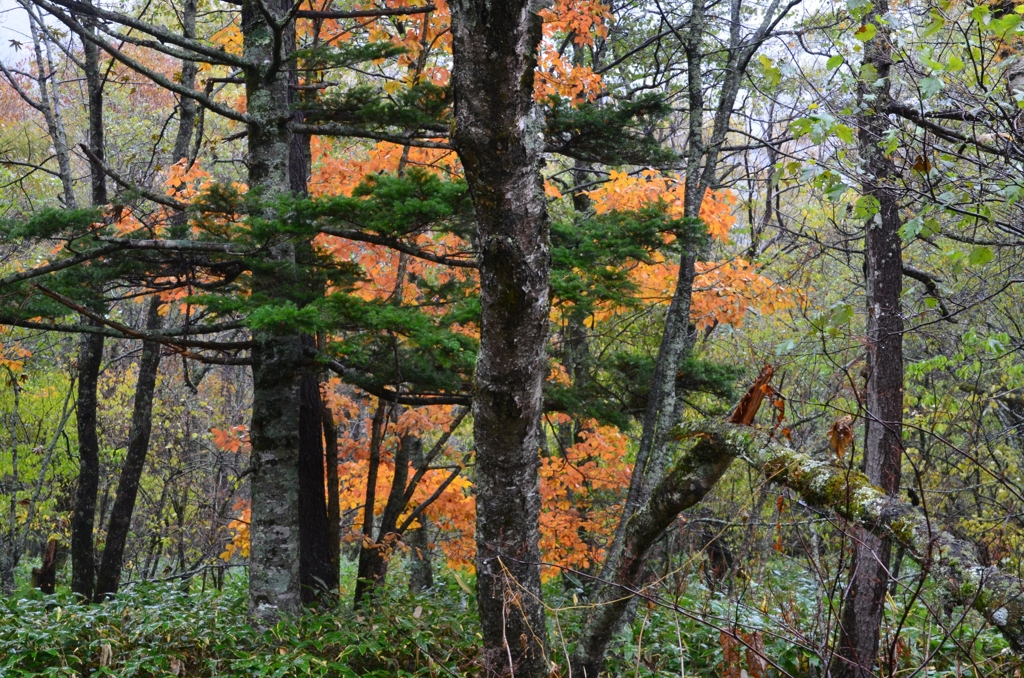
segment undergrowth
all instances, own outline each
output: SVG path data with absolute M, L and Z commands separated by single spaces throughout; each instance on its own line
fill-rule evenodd
M 65 590 L 52 597 L 28 591 L 0 601 L 0 678 L 39 676 L 165 676 L 228 677 L 479 676 L 480 635 L 471 578 L 459 578 L 447 571 L 429 595 L 411 595 L 398 571 L 368 609 L 353 611 L 348 590 L 338 607 L 285 620 L 269 628 L 256 628 L 247 617 L 245 576 L 229 577 L 223 590 L 184 590 L 180 581 L 131 586 L 105 605 L 83 605 Z M 605 675 L 647 677 L 677 676 L 734 677 L 824 676 L 832 627 L 822 622 L 836 606 L 801 568 L 768 568 L 758 582 L 736 579 L 731 587 L 711 586 L 699 570 L 666 575 L 650 600 L 640 602 L 633 624 L 622 631 L 608 654 Z M 940 600 L 904 600 L 899 594 L 887 607 L 884 646 L 894 650 L 883 658 L 883 676 L 938 678 L 959 676 L 1020 678 L 1022 666 L 997 631 L 975 617 L 954 609 L 937 616 Z M 585 608 L 584 591 L 556 577 L 545 587 L 553 676 L 569 676 L 566 668 Z M 758 649 L 771 661 L 759 668 L 748 648 Z

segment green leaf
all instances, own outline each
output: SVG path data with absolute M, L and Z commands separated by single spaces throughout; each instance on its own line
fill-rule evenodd
M 834 70 L 843 64 L 846 61 L 842 55 L 834 55 L 829 58 L 826 64 L 826 68 L 829 70 Z
M 1010 14 L 1008 15 L 991 21 L 988 27 L 993 33 L 1000 37 L 1014 30 L 1020 25 L 1022 18 L 1019 14 Z
M 854 205 L 853 216 L 858 219 L 866 219 L 872 217 L 878 213 L 880 205 L 878 199 L 873 196 L 865 195 L 858 198 Z
M 949 57 L 946 67 L 946 72 L 957 72 L 964 69 L 965 65 L 962 59 L 954 55 Z
M 878 80 L 878 72 L 874 65 L 870 63 L 864 63 L 861 67 L 860 74 L 860 78 L 863 82 L 871 84 Z
M 872 39 L 877 34 L 877 29 L 875 25 L 870 23 L 865 23 L 854 33 L 854 37 L 862 42 L 866 42 Z
M 904 223 L 899 230 L 899 234 L 904 241 L 908 241 L 913 239 L 921 232 L 924 227 L 924 221 L 921 216 L 917 216 Z
M 763 66 L 766 78 L 769 86 L 775 86 L 779 84 L 781 80 L 781 72 L 774 64 L 770 58 L 762 54 L 763 55 L 759 55 L 759 60 Z
M 780 356 L 785 354 L 791 351 L 795 348 L 796 344 L 795 340 L 790 339 L 780 343 L 776 345 L 775 350 L 775 354 Z
M 968 260 L 972 266 L 978 266 L 983 265 L 993 260 L 995 256 L 993 252 L 990 248 L 984 246 L 980 246 L 973 249 L 970 254 Z
M 841 124 L 836 124 L 834 128 L 834 132 L 838 138 L 846 143 L 854 143 L 854 132 L 851 127 Z
M 935 8 L 930 11 L 931 21 L 922 32 L 921 37 L 924 38 L 930 37 L 942 29 L 945 23 L 945 19 Z
M 919 84 L 920 89 L 924 98 L 930 98 L 942 90 L 944 83 L 940 78 L 934 77 L 928 77 L 921 80 Z
M 828 320 L 828 325 L 832 327 L 837 327 L 849 323 L 852 319 L 854 315 L 854 310 L 852 305 L 846 304 L 835 307 Z

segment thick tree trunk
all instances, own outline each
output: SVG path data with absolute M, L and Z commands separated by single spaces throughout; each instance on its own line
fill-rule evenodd
M 477 510 L 477 593 L 483 636 L 483 661 L 486 676 L 548 676 L 545 621 L 540 586 L 538 457 L 542 382 L 546 374 L 545 348 L 548 334 L 550 249 L 548 219 L 540 174 L 542 117 L 534 108 L 533 90 L 536 50 L 541 36 L 540 3 L 525 1 L 455 0 L 449 3 L 452 19 L 455 113 L 453 140 L 465 170 L 479 228 L 482 321 L 474 403 Z
M 859 96 L 862 110 L 858 135 L 859 150 L 864 169 L 862 193 L 878 200 L 878 213 L 869 219 L 865 229 L 865 269 L 867 296 L 867 384 L 865 392 L 865 443 L 863 469 L 870 481 L 893 496 L 899 491 L 902 451 L 903 371 L 902 342 L 903 326 L 900 303 L 902 288 L 902 253 L 899 229 L 901 225 L 896 194 L 892 184 L 897 170 L 880 145 L 890 124 L 888 117 L 876 111 L 885 109 L 890 97 L 891 44 L 885 17 L 889 11 L 888 0 L 875 0 L 867 20 L 879 26 L 875 37 L 865 44 L 864 62 L 877 69 L 879 86 L 861 82 Z M 839 647 L 831 668 L 833 675 L 842 678 L 866 678 L 873 676 L 879 645 L 879 634 L 888 586 L 891 543 L 888 537 L 855 528 L 852 535 L 854 544 L 848 589 L 843 602 Z
M 97 572 L 94 599 L 98 603 L 118 591 L 123 563 L 123 557 L 149 444 L 152 425 L 152 408 L 159 365 L 161 345 L 155 342 L 145 341 L 140 359 L 137 386 L 135 392 L 132 419 L 126 455 L 121 471 L 115 500 L 111 512 L 101 564 Z M 155 297 L 150 300 L 145 329 L 150 332 L 158 331 L 162 322 L 159 314 L 160 300 Z
M 87 600 L 92 598 L 95 579 L 95 568 L 93 535 L 99 479 L 99 443 L 97 433 L 97 384 L 102 361 L 104 338 L 98 334 L 83 334 L 81 340 L 78 362 L 78 393 L 76 408 L 79 454 L 79 471 L 76 495 L 71 524 L 72 591 Z M 84 323 L 94 323 L 89 319 L 83 319 Z
M 252 464 L 251 483 L 251 536 L 249 598 L 250 612 L 264 622 L 273 622 L 282 614 L 296 612 L 300 609 L 298 475 L 300 415 L 300 380 L 306 366 L 297 332 L 253 331 L 253 409 L 251 431 Z M 247 99 L 250 191 L 259 191 L 265 200 L 290 190 L 291 116 L 287 56 L 295 49 L 294 21 L 285 21 L 292 4 L 284 0 L 247 0 L 242 6 L 243 55 L 253 65 L 245 71 Z M 296 246 L 288 240 L 271 245 L 269 265 L 254 273 L 253 291 L 276 303 L 292 302 L 296 287 Z M 275 33 L 263 13 L 268 11 L 282 27 Z
M 250 608 L 253 614 L 265 621 L 275 620 L 280 614 L 297 612 L 300 604 L 299 551 L 298 467 L 300 394 L 297 376 L 303 366 L 297 338 L 290 335 L 278 336 L 260 332 L 256 333 L 256 344 L 253 350 L 254 395 L 251 434 L 252 458 L 251 493 Z

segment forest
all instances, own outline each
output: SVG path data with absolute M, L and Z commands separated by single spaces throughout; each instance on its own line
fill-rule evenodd
M 1024 672 L 1024 204 L 1024 1 L 1003 0 L 0 0 L 0 596 L 0 676 L 360 676 L 842 678 L 1022 677 Z

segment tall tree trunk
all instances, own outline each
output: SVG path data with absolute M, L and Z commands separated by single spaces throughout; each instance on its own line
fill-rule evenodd
M 541 36 L 540 3 L 524 0 L 457 0 L 449 3 L 452 19 L 455 113 L 454 143 L 464 167 L 478 223 L 482 319 L 474 398 L 477 511 L 477 594 L 483 637 L 483 661 L 486 676 L 548 676 L 549 668 L 539 571 L 539 420 L 542 410 L 541 386 L 546 370 L 545 350 L 548 333 L 550 252 L 548 219 L 540 174 L 542 116 L 534 107 L 533 89 L 537 47 Z
M 115 500 L 111 512 L 102 559 L 96 578 L 94 601 L 99 602 L 118 591 L 123 563 L 123 557 L 150 440 L 152 424 L 152 407 L 160 358 L 161 345 L 152 341 L 144 341 L 135 393 L 131 426 L 126 455 L 120 474 Z M 159 330 L 161 323 L 159 312 L 160 302 L 159 297 L 153 297 L 150 301 L 145 329 L 150 332 Z
M 328 528 L 327 545 L 333 579 L 332 587 L 336 590 L 339 582 L 340 564 L 341 534 L 340 494 L 338 433 L 336 424 L 329 406 L 324 402 L 322 411 L 324 436 L 327 491 L 327 516 Z
M 99 442 L 97 432 L 97 386 L 103 352 L 104 338 L 99 334 L 87 334 L 82 337 L 79 354 L 79 391 L 76 406 L 79 449 L 79 475 L 71 527 L 72 590 L 87 601 L 92 598 L 95 581 L 95 562 L 93 536 L 99 480 Z M 83 40 L 84 62 L 88 104 L 89 149 L 97 161 L 104 158 L 103 78 L 100 68 L 100 51 L 90 40 Z M 106 182 L 101 163 L 91 160 L 91 203 L 95 206 L 104 206 L 107 201 Z M 82 317 L 83 324 L 97 325 L 96 321 Z M 95 31 L 92 20 L 86 19 L 86 26 Z
M 195 133 L 198 106 L 195 100 L 181 95 L 178 100 L 178 108 L 179 124 L 172 152 L 172 162 L 178 162 L 191 156 L 189 152 L 192 138 Z M 184 0 L 181 10 L 182 35 L 187 38 L 196 38 L 196 23 L 197 5 L 196 0 Z M 199 65 L 194 61 L 183 60 L 181 64 L 181 74 L 180 85 L 194 90 Z
M 308 373 L 302 376 L 300 387 L 300 422 L 298 472 L 299 492 L 298 496 L 300 577 L 303 603 L 309 605 L 321 602 L 330 602 L 332 595 L 337 593 L 338 573 L 332 570 L 332 561 L 330 552 L 328 515 L 325 494 L 325 475 L 323 433 L 323 405 L 320 393 L 320 383 L 317 374 Z M 313 343 L 311 337 L 304 337 L 305 342 Z
M 864 63 L 877 69 L 877 84 L 861 83 L 859 89 L 860 111 L 858 145 L 864 171 L 862 193 L 878 200 L 878 213 L 869 219 L 865 228 L 865 268 L 867 295 L 867 361 L 868 377 L 865 395 L 865 443 L 863 469 L 869 480 L 892 497 L 899 491 L 902 451 L 903 370 L 902 342 L 903 326 L 900 303 L 902 288 L 902 255 L 897 195 L 892 183 L 898 172 L 880 145 L 890 124 L 886 115 L 877 111 L 885 110 L 890 100 L 891 43 L 886 16 L 889 10 L 888 0 L 874 0 L 872 10 L 866 20 L 878 25 L 877 34 L 864 46 Z M 888 583 L 891 542 L 889 538 L 860 528 L 853 528 L 854 550 L 847 593 L 843 602 L 839 647 L 832 668 L 833 675 L 843 678 L 866 678 L 873 675 L 879 644 L 879 634 Z
M 107 202 L 107 186 L 102 164 L 105 157 L 104 136 L 105 132 L 103 102 L 104 79 L 101 69 L 99 46 L 85 38 L 83 42 L 84 67 L 87 89 L 88 115 L 88 127 L 89 133 L 88 144 L 92 157 L 90 161 L 91 191 L 91 204 L 98 207 L 105 206 Z M 95 33 L 95 20 L 85 16 L 83 23 L 87 29 Z M 91 0 L 85 0 L 85 4 L 92 6 Z
M 300 608 L 298 477 L 298 459 L 300 420 L 300 382 L 305 363 L 298 333 L 287 331 L 276 333 L 262 328 L 253 332 L 253 408 L 251 430 L 251 538 L 249 592 L 250 611 L 263 622 L 273 622 L 282 614 L 297 612 Z M 243 56 L 253 65 L 246 69 L 247 112 L 251 120 L 248 125 L 250 190 L 259 191 L 265 200 L 290 191 L 291 118 L 287 56 L 294 52 L 295 36 L 294 21 L 285 21 L 292 4 L 284 0 L 246 0 L 242 6 Z M 271 264 L 254 273 L 254 291 L 277 303 L 293 302 L 296 286 L 296 246 L 286 239 L 270 247 Z M 275 31 L 263 13 L 268 12 L 280 28 Z
M 414 593 L 422 593 L 433 587 L 432 553 L 430 548 L 428 532 L 429 528 L 429 520 L 425 514 L 421 514 L 418 519 L 420 526 L 410 531 L 406 540 L 410 548 L 410 590 Z M 427 464 L 422 445 L 422 440 L 417 437 L 410 437 L 409 450 L 409 459 L 413 469 L 418 472 L 425 472 Z
M 83 334 L 81 341 L 78 360 L 78 393 L 76 408 L 79 454 L 79 469 L 76 495 L 71 524 L 72 591 L 87 600 L 92 598 L 95 578 L 95 568 L 93 535 L 99 479 L 99 443 L 97 433 L 97 386 L 103 352 L 104 336 L 97 334 Z M 95 324 L 92 320 L 84 318 L 83 322 Z
M 94 599 L 98 602 L 118 591 L 123 566 L 124 552 L 152 430 L 152 406 L 160 360 L 160 343 L 144 341 L 134 402 L 131 428 L 125 462 L 122 468 L 114 504 L 112 509 L 101 563 L 97 575 Z M 179 97 L 179 121 L 172 153 L 172 163 L 187 158 L 195 124 L 197 106 L 195 101 L 186 97 Z M 185 0 L 181 15 L 183 36 L 195 38 L 196 12 L 196 0 Z M 159 297 L 152 297 L 147 314 L 146 329 L 151 332 L 159 330 L 161 322 Z M 190 88 L 194 87 L 197 68 L 196 62 L 182 61 L 181 84 Z M 171 217 L 172 229 L 181 230 L 186 222 L 184 212 Z

